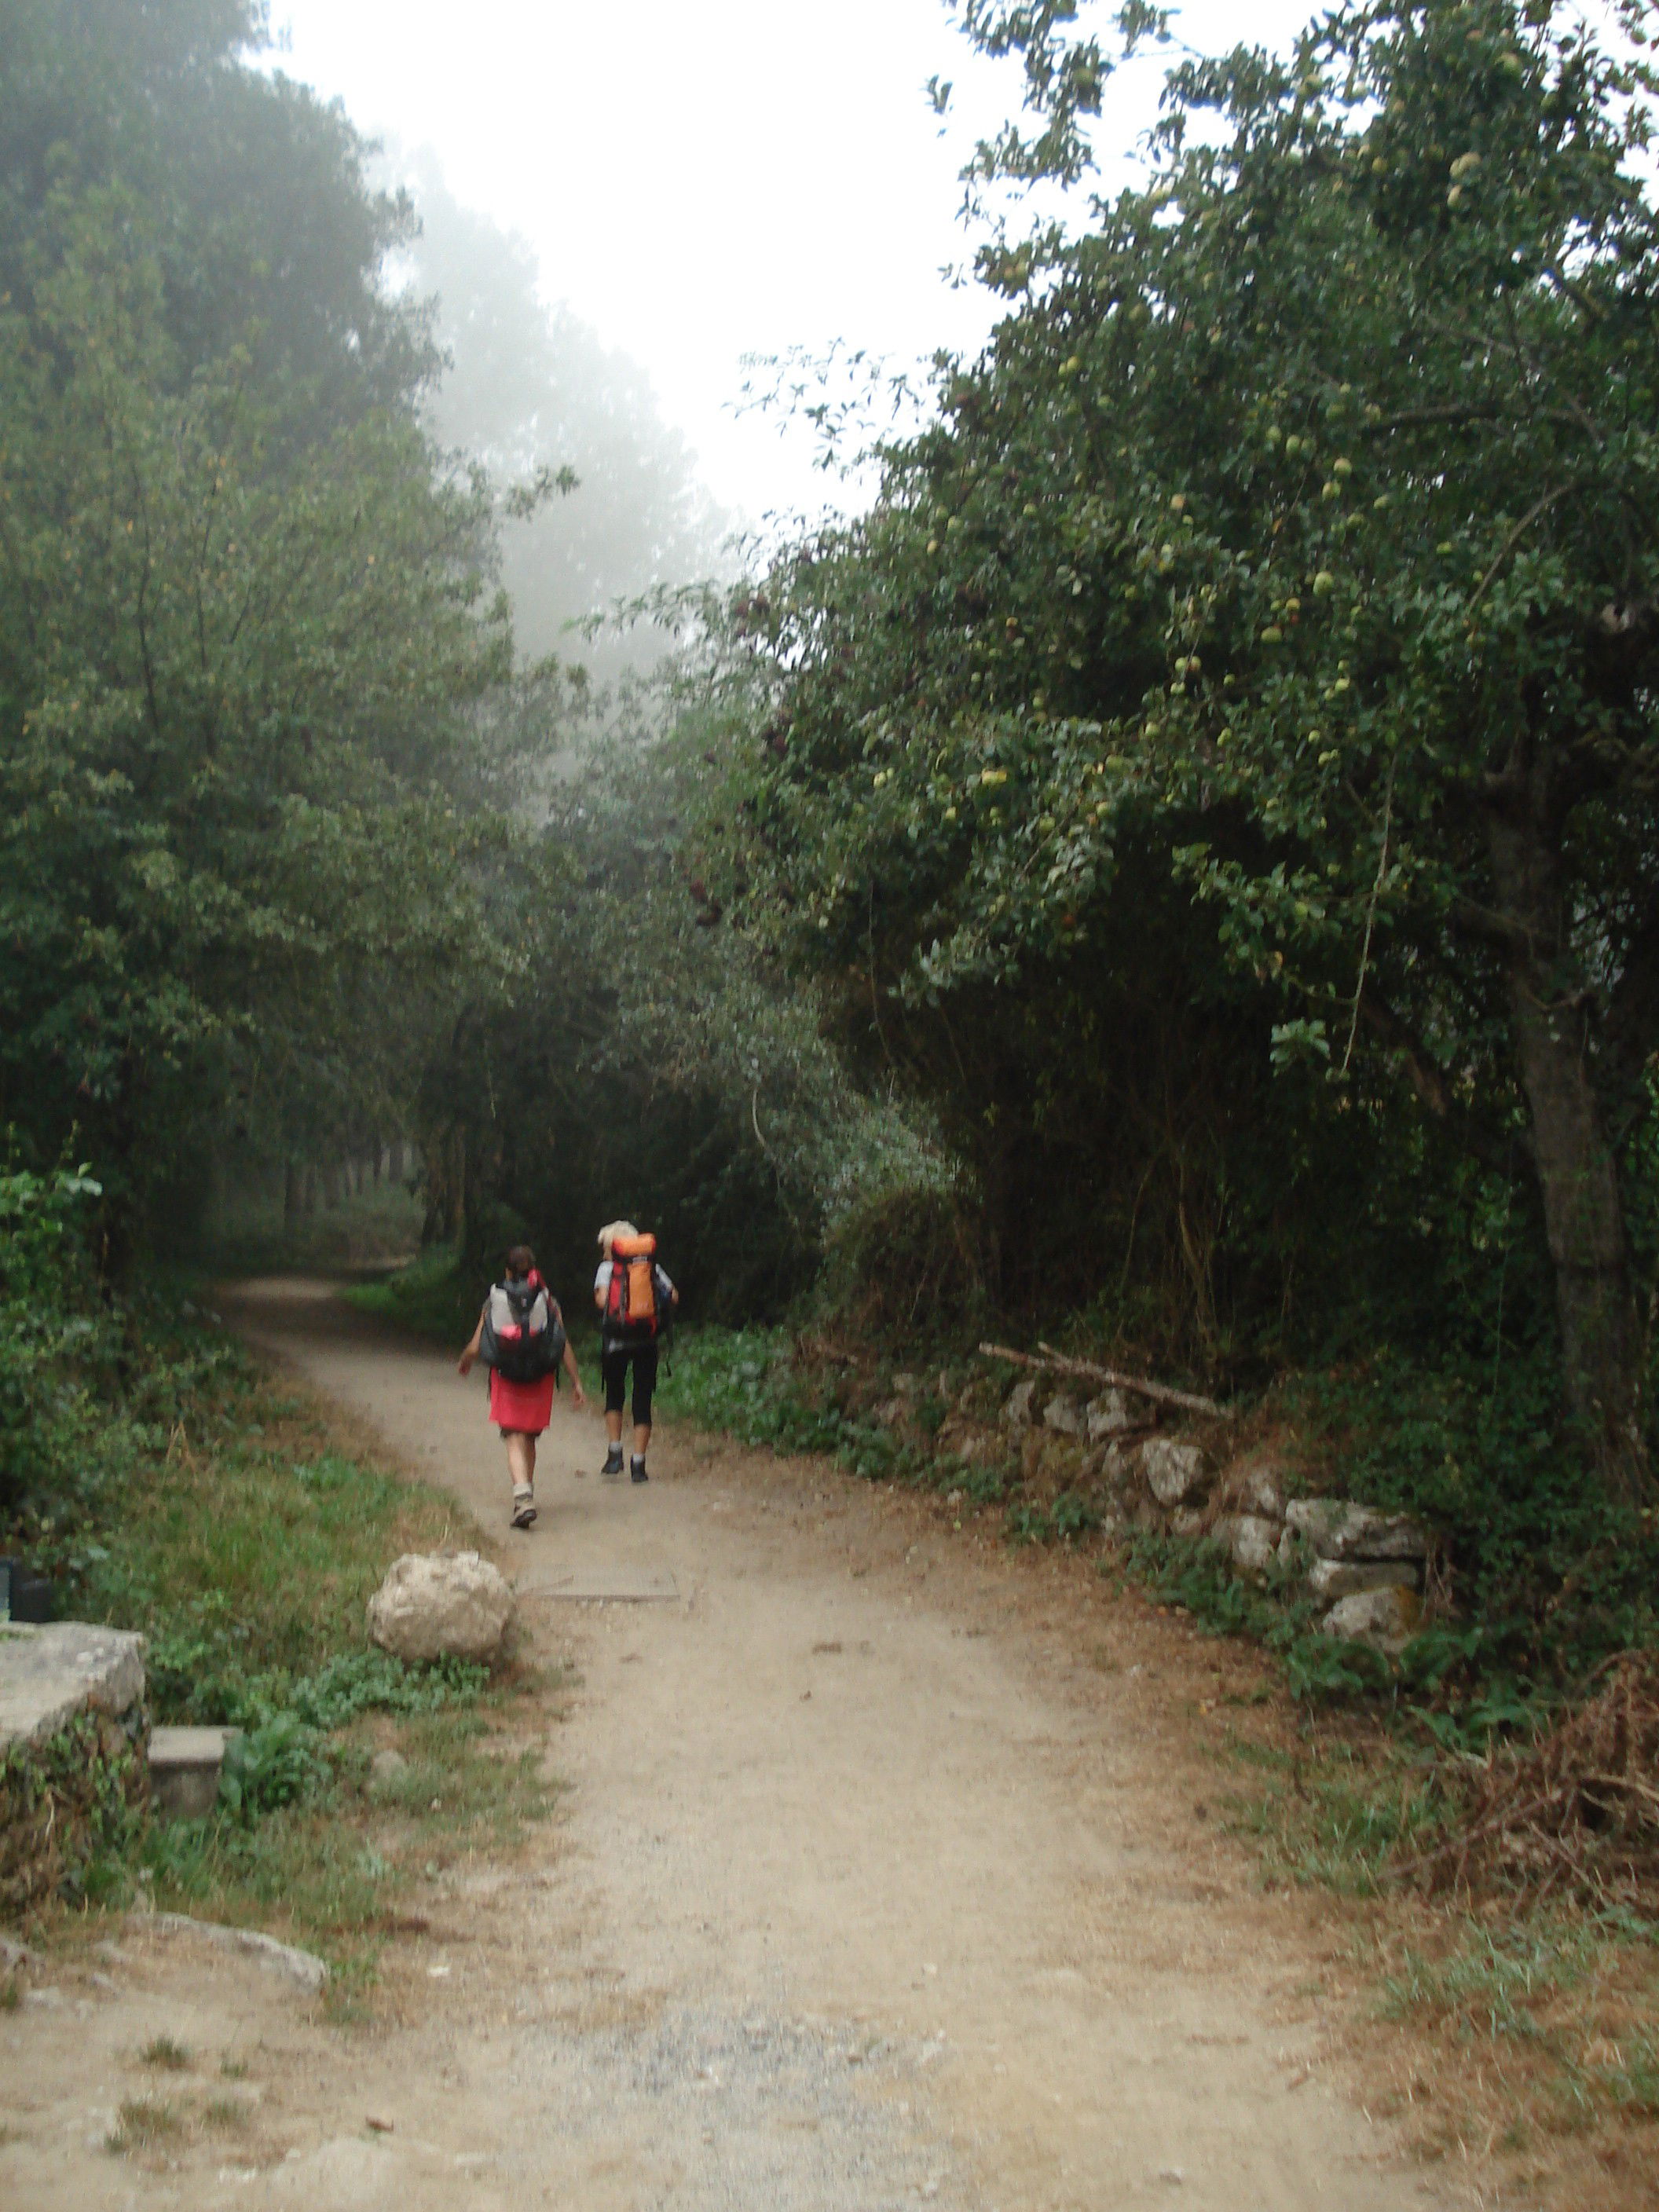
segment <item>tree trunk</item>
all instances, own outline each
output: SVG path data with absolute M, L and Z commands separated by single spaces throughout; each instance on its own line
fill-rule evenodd
M 1530 1115 L 1534 1162 L 1555 1282 L 1567 1395 L 1595 1461 L 1613 1492 L 1634 1499 L 1646 1480 L 1640 1423 L 1641 1331 L 1632 1279 L 1618 1173 L 1588 1066 L 1588 992 L 1569 949 L 1558 836 L 1552 830 L 1550 810 L 1535 788 L 1488 815 L 1489 846 L 1499 908 L 1513 934 L 1507 957 L 1509 991 L 1521 1077 Z
M 291 1156 L 285 1161 L 283 1192 L 283 1219 L 285 1228 L 292 1228 L 299 1218 L 301 1209 L 301 1173 L 298 1164 Z

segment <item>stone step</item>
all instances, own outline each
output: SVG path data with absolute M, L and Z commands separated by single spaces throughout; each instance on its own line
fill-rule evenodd
M 217 1798 L 222 1762 L 228 1743 L 242 1732 L 234 1728 L 196 1726 L 163 1726 L 151 1729 L 149 1758 L 151 1798 L 155 1808 L 173 1819 L 198 1819 L 211 1812 Z

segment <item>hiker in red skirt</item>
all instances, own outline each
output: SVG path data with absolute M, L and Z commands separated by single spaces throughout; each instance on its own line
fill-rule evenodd
M 533 1484 L 538 1438 L 550 1425 L 557 1366 L 562 1364 L 571 1380 L 574 1404 L 579 1411 L 587 1404 L 575 1358 L 564 1332 L 560 1308 L 538 1271 L 532 1249 L 520 1243 L 506 1254 L 504 1281 L 491 1287 L 472 1336 L 459 1358 L 459 1372 L 465 1377 L 480 1357 L 490 1369 L 489 1417 L 503 1436 L 513 1486 L 512 1527 L 526 1530 L 536 1518 Z

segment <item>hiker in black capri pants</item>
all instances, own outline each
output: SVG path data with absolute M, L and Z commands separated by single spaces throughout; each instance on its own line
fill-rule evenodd
M 657 1372 L 659 1336 L 678 1302 L 678 1293 L 655 1259 L 655 1238 L 641 1233 L 630 1222 L 616 1220 L 599 1231 L 598 1241 L 603 1255 L 595 1278 L 594 1297 L 601 1319 L 601 1371 L 605 1390 L 608 1449 L 602 1474 L 606 1480 L 619 1480 L 623 1471 L 622 1428 L 629 1368 L 633 1370 L 632 1412 L 635 1440 L 629 1471 L 634 1484 L 647 1482 L 646 1456 L 650 1437 L 652 1400 Z

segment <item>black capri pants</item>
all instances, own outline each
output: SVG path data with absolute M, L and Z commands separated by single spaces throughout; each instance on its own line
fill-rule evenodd
M 600 1364 L 607 1413 L 619 1413 L 623 1412 L 629 1362 L 633 1364 L 632 1421 L 635 1428 L 651 1425 L 652 1403 L 658 1369 L 659 1346 L 654 1342 L 602 1351 Z

